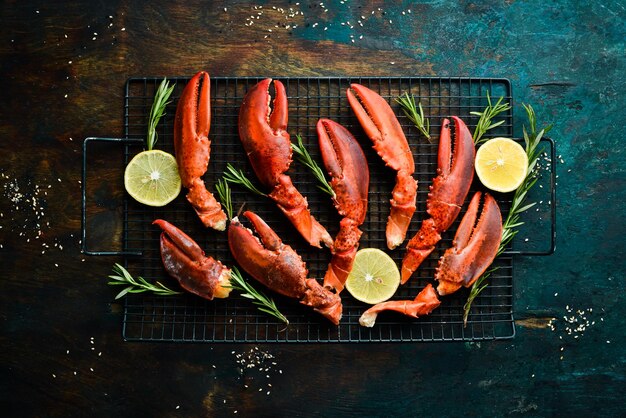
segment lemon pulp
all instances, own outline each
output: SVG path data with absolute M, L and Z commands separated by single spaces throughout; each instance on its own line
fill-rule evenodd
M 172 155 L 160 150 L 148 150 L 138 154 L 130 161 L 125 170 L 124 177 L 124 186 L 129 195 L 139 202 L 151 206 L 164 206 L 176 198 L 180 192 L 181 188 L 181 181 L 179 176 L 177 163 L 175 159 Z
M 381 250 L 373 248 L 360 249 L 356 254 L 352 269 L 346 281 L 345 287 L 354 298 L 360 301 L 370 304 L 376 304 L 387 300 L 392 297 L 399 285 L 400 281 L 400 274 L 396 264 L 391 257 Z
M 521 145 L 509 138 L 498 137 L 488 140 L 480 147 L 476 153 L 475 167 L 476 173 L 479 179 L 484 186 L 492 190 L 500 192 L 510 192 L 518 188 L 527 176 L 528 164 L 528 158 L 526 153 Z

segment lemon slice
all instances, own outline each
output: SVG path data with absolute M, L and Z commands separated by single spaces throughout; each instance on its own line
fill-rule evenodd
M 141 203 L 151 206 L 163 206 L 170 202 L 177 197 L 181 189 L 181 181 L 178 172 L 178 167 L 174 156 L 160 150 L 151 150 L 141 152 L 134 157 L 126 167 L 124 175 L 124 185 L 127 192 L 136 200 Z
M 358 300 L 370 304 L 375 304 L 388 300 L 396 291 L 400 282 L 400 274 L 396 264 L 391 257 L 381 250 L 373 248 L 360 249 L 356 254 L 352 269 L 345 283 L 346 288 L 351 295 Z
M 476 173 L 484 186 L 492 190 L 500 192 L 510 192 L 518 188 L 526 178 L 528 166 L 528 158 L 526 153 L 521 145 L 509 138 L 498 137 L 489 140 L 482 145 L 476 153 L 475 165 Z

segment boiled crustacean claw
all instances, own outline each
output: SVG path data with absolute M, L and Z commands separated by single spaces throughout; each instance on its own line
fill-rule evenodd
M 287 98 L 283 84 L 279 81 L 274 81 L 275 95 L 273 112 L 270 108 L 271 97 L 268 90 L 272 79 L 268 78 L 259 82 L 246 93 L 239 114 L 239 135 L 252 167 L 260 181 L 271 190 L 269 197 L 276 202 L 278 206 L 305 239 L 313 246 L 320 247 L 322 241 L 327 247 L 332 247 L 332 239 L 326 230 L 310 213 L 306 199 L 300 194 L 293 184 L 290 177 L 286 173 L 292 161 L 292 151 L 289 133 L 287 132 L 288 112 Z
M 441 304 L 432 285 L 428 284 L 416 297 L 414 300 L 396 300 L 384 302 L 375 305 L 364 312 L 359 319 L 360 325 L 367 327 L 373 327 L 379 313 L 385 311 L 395 311 L 411 317 L 416 318 L 430 314 L 436 308 Z
M 357 141 L 347 129 L 338 123 L 328 119 L 320 119 L 317 124 L 317 129 L 319 144 L 324 165 L 331 177 L 330 185 L 335 193 L 333 200 L 335 207 L 343 218 L 340 222 L 340 229 L 333 243 L 332 258 L 324 278 L 324 286 L 334 289 L 339 293 L 343 290 L 345 282 L 352 267 L 362 233 L 358 228 L 364 221 L 367 209 L 369 184 L 369 169 L 364 153 Z
M 169 275 L 175 278 L 184 289 L 203 298 L 210 300 L 214 298 L 227 298 L 231 290 L 230 285 L 231 270 L 215 259 L 206 256 L 196 242 L 178 228 L 166 221 L 157 218 L 153 223 L 159 226 L 163 231 L 160 238 L 160 250 L 163 264 Z
M 373 143 L 373 147 L 386 164 L 397 172 L 396 179 L 396 184 L 392 192 L 391 209 L 386 228 L 387 245 L 391 250 L 403 242 L 416 206 L 417 181 L 412 177 L 415 167 L 412 153 L 400 124 L 388 103 L 379 95 L 373 91 L 359 84 L 352 84 L 347 91 L 347 95 L 350 105 L 367 135 Z
M 174 127 L 174 138 L 175 154 L 182 185 L 188 189 L 187 199 L 192 205 L 204 225 L 221 231 L 225 230 L 227 218 L 219 203 L 207 189 L 202 178 L 206 171 L 209 162 L 211 142 L 208 137 L 210 126 L 210 83 L 208 73 L 202 71 L 194 75 L 184 89 L 177 106 Z
M 453 246 L 447 250 L 441 258 L 436 273 L 435 278 L 439 283 L 437 290 L 440 295 L 446 295 L 454 292 L 462 286 L 469 287 L 480 277 L 491 264 L 498 253 L 503 229 L 501 212 L 494 198 L 486 192 L 484 196 L 484 201 L 481 213 L 478 218 L 478 211 L 481 198 L 481 192 L 476 192 L 471 201 L 467 211 L 462 219 L 453 241 Z
M 283 243 L 277 234 L 257 215 L 247 210 L 244 215 L 252 224 L 259 236 L 258 239 L 250 229 L 245 228 L 239 221 L 237 217 L 233 218 L 228 228 L 228 240 L 231 253 L 240 266 L 255 279 L 275 292 L 298 300 L 303 304 L 311 307 L 337 325 L 341 319 L 342 311 L 342 306 L 340 297 L 322 286 L 314 279 L 307 278 L 308 271 L 305 264 L 299 255 L 289 246 Z
M 407 244 L 407 250 L 402 263 L 402 283 L 405 283 L 419 266 L 434 249 L 441 238 L 440 234 L 447 230 L 457 217 L 469 190 L 473 179 L 475 151 L 473 139 L 466 125 L 460 118 L 453 116 L 455 124 L 455 130 L 454 153 L 452 147 L 449 119 L 444 119 L 440 135 L 437 175 L 433 180 L 427 200 L 427 213 L 431 216 L 422 222 L 421 228 Z

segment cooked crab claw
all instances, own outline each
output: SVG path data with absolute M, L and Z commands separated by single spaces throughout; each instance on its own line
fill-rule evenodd
M 342 311 L 342 306 L 340 297 L 322 286 L 314 279 L 307 278 L 308 271 L 304 262 L 298 254 L 289 246 L 283 243 L 280 238 L 259 216 L 247 210 L 243 215 L 250 221 L 258 237 L 249 229 L 244 227 L 237 217 L 233 218 L 228 228 L 228 240 L 231 253 L 239 265 L 256 280 L 272 290 L 288 297 L 296 299 L 302 304 L 309 306 L 337 325 L 341 319 Z
M 444 119 L 441 130 L 438 151 L 438 162 L 437 175 L 433 180 L 427 199 L 427 212 L 430 217 L 423 221 L 420 229 L 407 244 L 407 250 L 402 263 L 402 283 L 406 282 L 420 265 L 434 249 L 441 238 L 441 234 L 447 230 L 458 216 L 473 180 L 474 169 L 475 149 L 473 139 L 466 125 L 460 118 L 453 116 L 455 128 L 454 152 L 452 148 L 450 125 L 449 119 Z
M 307 201 L 294 186 L 291 179 L 286 173 L 292 161 L 292 152 L 289 132 L 287 132 L 288 112 L 287 96 L 283 84 L 279 81 L 274 81 L 275 96 L 273 111 L 270 107 L 271 100 L 269 89 L 272 79 L 268 78 L 261 81 L 251 88 L 246 94 L 240 109 L 238 125 L 240 138 L 253 169 L 259 179 L 264 186 L 271 190 L 269 196 L 278 206 L 307 242 L 319 248 L 322 241 L 329 249 L 332 245 L 332 239 L 324 227 L 310 214 Z
M 379 313 L 385 311 L 395 311 L 410 317 L 416 318 L 430 314 L 436 308 L 441 304 L 432 285 L 428 284 L 416 297 L 414 300 L 396 300 L 384 302 L 375 305 L 364 312 L 359 319 L 360 326 L 369 327 L 373 327 Z
M 332 258 L 324 278 L 324 286 L 334 289 L 339 293 L 343 290 L 344 284 L 351 270 L 362 233 L 358 228 L 364 221 L 367 209 L 369 184 L 369 168 L 363 152 L 359 144 L 348 130 L 340 124 L 328 119 L 320 119 L 317 124 L 317 129 L 319 144 L 324 165 L 331 177 L 330 185 L 335 193 L 333 200 L 335 207 L 343 218 L 340 222 L 340 229 L 333 243 Z
M 501 213 L 495 199 L 487 193 L 484 194 L 484 200 L 480 217 L 478 211 L 481 199 L 481 192 L 476 192 L 471 201 L 467 211 L 462 219 L 453 241 L 453 246 L 447 250 L 441 258 L 436 273 L 435 278 L 439 283 L 437 290 L 440 295 L 446 295 L 454 292 L 462 286 L 469 287 L 480 277 L 491 264 L 497 255 L 501 240 L 503 227 Z
M 176 279 L 185 290 L 208 300 L 215 298 L 227 298 L 231 290 L 230 285 L 231 270 L 218 261 L 211 257 L 207 257 L 195 241 L 175 226 L 164 220 L 158 219 L 152 223 L 159 226 L 163 231 L 160 237 L 160 249 L 163 265 L 168 274 Z
M 208 137 L 210 126 L 210 83 L 208 73 L 202 71 L 193 76 L 185 88 L 178 102 L 174 124 L 174 138 L 175 154 L 182 185 L 188 189 L 187 199 L 191 204 L 205 226 L 220 230 L 225 230 L 227 218 L 219 203 L 207 189 L 202 178 L 206 171 L 209 163 L 211 142 Z
M 392 192 L 391 208 L 387 223 L 386 231 L 387 245 L 391 250 L 403 242 L 416 206 L 417 181 L 412 177 L 415 167 L 412 153 L 400 124 L 391 108 L 385 99 L 373 91 L 359 84 L 352 84 L 347 91 L 347 97 L 350 105 L 366 134 L 373 143 L 373 147 L 386 164 L 397 172 L 396 179 L 396 184 Z

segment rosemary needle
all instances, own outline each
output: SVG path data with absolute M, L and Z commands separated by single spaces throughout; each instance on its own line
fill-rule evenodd
M 173 90 L 176 85 L 169 86 L 169 82 L 165 77 L 160 84 L 155 94 L 155 97 L 150 111 L 148 127 L 147 146 L 148 150 L 152 150 L 157 141 L 158 137 L 156 130 L 157 125 L 160 120 L 165 114 L 165 108 L 170 103 L 169 99 Z
M 232 202 L 231 191 L 227 181 L 223 178 L 218 180 L 218 181 L 215 187 L 221 202 L 225 209 L 229 219 L 233 219 Z
M 503 97 L 499 98 L 495 105 L 492 104 L 488 91 L 487 96 L 488 105 L 483 112 L 470 112 L 471 115 L 479 116 L 479 120 L 475 129 L 473 137 L 474 143 L 478 144 L 485 141 L 482 137 L 486 132 L 503 124 L 504 120 L 492 123 L 492 120 L 500 114 L 511 109 L 509 102 L 502 103 Z
M 266 197 L 267 195 L 258 189 L 245 175 L 242 170 L 238 170 L 233 167 L 230 163 L 228 163 L 224 175 L 225 180 L 230 183 L 237 184 L 258 195 Z
M 149 291 L 161 296 L 181 294 L 182 292 L 175 291 L 168 288 L 159 282 L 157 281 L 154 285 L 148 282 L 139 275 L 136 280 L 124 267 L 117 263 L 113 266 L 113 275 L 108 276 L 112 281 L 107 282 L 110 285 L 126 285 L 128 286 L 118 293 L 115 299 L 119 299 L 129 293 L 140 293 Z
M 395 99 L 395 100 L 401 107 L 407 117 L 427 139 L 427 140 L 432 143 L 429 131 L 429 120 L 425 117 L 421 103 L 420 101 L 416 104 L 414 96 L 410 95 L 406 91 L 405 94 Z
M 524 224 L 520 219 L 520 214 L 534 206 L 536 202 L 525 204 L 528 191 L 531 189 L 538 179 L 538 175 L 535 169 L 540 153 L 538 146 L 544 134 L 551 129 L 551 125 L 538 132 L 536 130 L 536 115 L 531 105 L 522 105 L 526 111 L 529 123 L 530 134 L 524 126 L 523 131 L 525 146 L 525 150 L 528 157 L 528 174 L 520 186 L 514 193 L 510 210 L 503 224 L 503 230 L 500 244 L 497 255 L 503 254 L 507 246 L 519 231 L 518 227 Z M 471 306 L 474 300 L 488 285 L 486 281 L 490 274 L 498 268 L 494 267 L 483 274 L 472 286 L 467 300 L 464 306 L 464 313 L 463 318 L 464 326 L 466 326 Z
M 245 280 L 237 268 L 233 266 L 230 281 L 230 287 L 241 292 L 241 296 L 252 300 L 252 303 L 256 305 L 260 311 L 264 312 L 278 319 L 287 325 L 290 324 L 288 320 L 278 309 L 272 298 L 266 296 L 263 292 L 257 290 Z
M 329 195 L 334 198 L 336 195 L 330 184 L 326 178 L 323 171 L 317 163 L 311 156 L 303 144 L 301 136 L 297 134 L 296 136 L 297 140 L 297 144 L 291 142 L 291 146 L 296 155 L 296 158 L 303 164 L 310 169 L 319 183 L 318 188 Z

